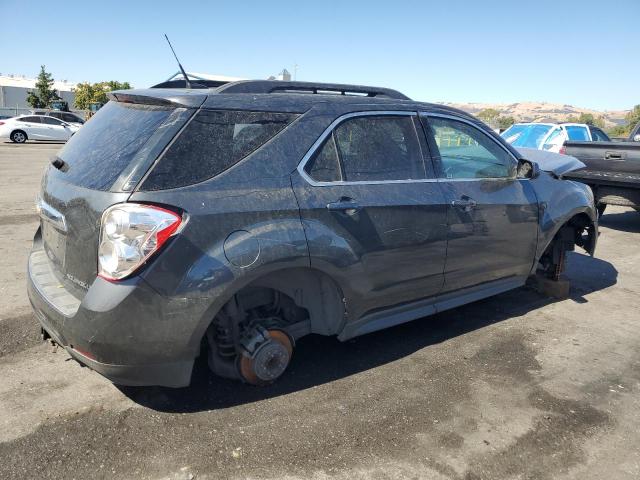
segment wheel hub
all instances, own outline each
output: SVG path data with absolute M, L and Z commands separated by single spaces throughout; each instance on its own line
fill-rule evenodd
M 273 382 L 282 375 L 288 366 L 292 355 L 293 345 L 287 334 L 280 330 L 266 330 L 260 327 L 255 327 L 242 343 L 244 351 L 240 358 L 239 370 L 243 379 L 249 383 L 258 385 Z

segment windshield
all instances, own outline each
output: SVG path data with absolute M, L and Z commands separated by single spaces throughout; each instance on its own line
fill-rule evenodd
M 147 105 L 125 104 L 113 101 L 108 103 L 81 128 L 70 139 L 58 155 L 68 166 L 64 171 L 56 170 L 52 172 L 56 175 L 60 175 L 63 180 L 89 189 L 108 190 L 119 176 L 129 164 L 135 155 L 145 144 L 174 109 Z
M 517 124 L 513 125 L 500 135 L 508 142 L 517 147 L 521 147 L 539 149 L 543 140 L 553 127 L 549 125 L 539 124 Z

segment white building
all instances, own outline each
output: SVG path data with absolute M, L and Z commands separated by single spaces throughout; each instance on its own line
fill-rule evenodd
M 26 113 L 31 107 L 26 100 L 29 91 L 35 89 L 36 79 L 15 75 L 0 75 L 0 113 L 8 112 L 14 115 L 20 113 Z M 53 87 L 61 98 L 68 103 L 71 108 L 74 106 L 75 94 L 72 90 L 76 87 L 77 83 L 71 83 L 64 80 L 60 81 L 58 80 L 54 82 Z

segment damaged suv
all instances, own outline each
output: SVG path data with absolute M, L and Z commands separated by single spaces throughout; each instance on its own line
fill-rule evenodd
M 535 151 L 519 152 L 470 115 L 447 107 L 417 102 L 394 90 L 359 86 L 269 81 L 242 81 L 207 90 L 156 88 L 115 92 L 108 103 L 64 147 L 45 172 L 37 205 L 41 221 L 28 262 L 28 295 L 45 334 L 79 361 L 120 385 L 188 386 L 195 358 L 204 354 L 213 373 L 255 384 L 269 383 L 281 376 L 289 364 L 296 341 L 307 334 L 334 335 L 342 341 L 517 288 L 536 272 L 554 279 L 562 270 L 565 252 L 577 245 L 593 255 L 597 238 L 597 216 L 588 186 L 562 179 L 562 174 L 581 165 L 574 158 Z

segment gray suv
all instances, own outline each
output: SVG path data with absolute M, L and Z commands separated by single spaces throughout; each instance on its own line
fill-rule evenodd
M 536 150 L 523 155 L 470 115 L 447 107 L 413 101 L 395 90 L 359 86 L 269 81 L 243 81 L 205 90 L 152 88 L 111 93 L 110 101 L 69 141 L 45 172 L 37 205 L 41 221 L 28 262 L 28 293 L 44 333 L 76 359 L 120 385 L 188 386 L 195 358 L 204 354 L 213 373 L 258 385 L 276 380 L 287 369 L 297 340 L 308 334 L 335 335 L 342 341 L 517 288 L 536 272 L 554 278 L 562 271 L 564 253 L 578 245 L 593 255 L 597 237 L 597 217 L 589 188 L 561 177 L 577 160 Z

